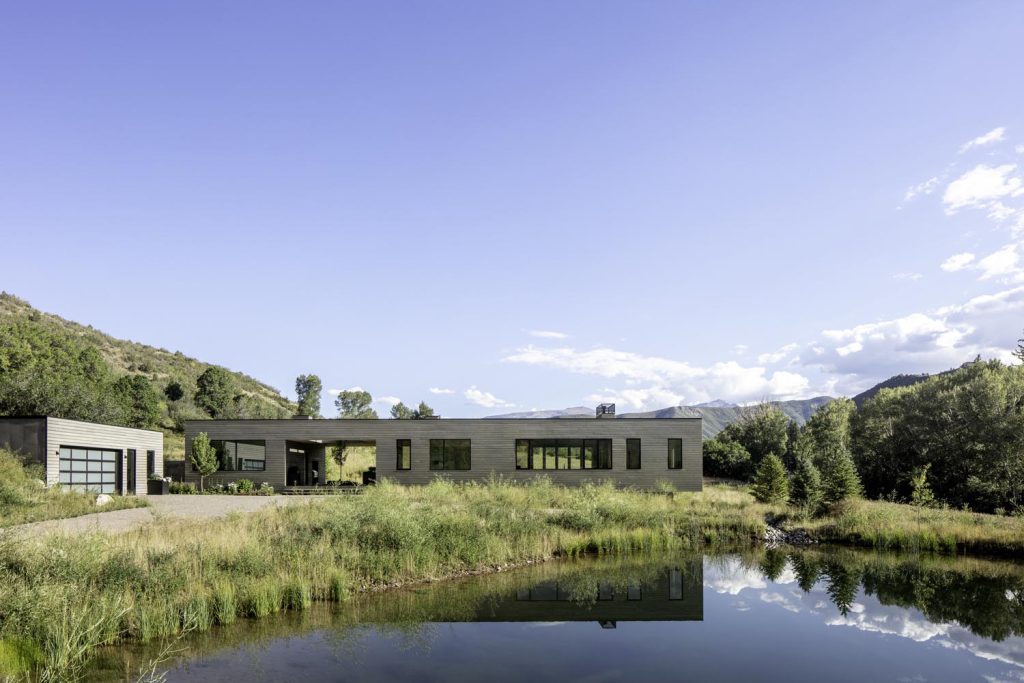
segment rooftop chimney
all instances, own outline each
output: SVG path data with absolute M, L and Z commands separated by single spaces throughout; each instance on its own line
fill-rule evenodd
M 615 403 L 601 403 L 596 408 L 596 418 L 615 418 Z

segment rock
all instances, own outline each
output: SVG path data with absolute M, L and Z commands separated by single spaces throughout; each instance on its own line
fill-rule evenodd
M 104 506 L 112 502 L 111 496 L 106 494 L 101 494 L 97 496 L 96 501 L 96 506 Z
M 764 541 L 767 548 L 774 548 L 783 545 L 790 545 L 794 546 L 815 544 L 814 540 L 804 529 L 798 529 L 788 532 L 768 524 L 764 536 Z

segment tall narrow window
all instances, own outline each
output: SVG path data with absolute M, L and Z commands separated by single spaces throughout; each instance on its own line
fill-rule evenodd
M 670 438 L 668 441 L 668 469 L 682 469 L 682 439 L 678 438 Z
M 516 469 L 530 469 L 529 452 L 529 440 L 517 439 L 516 442 Z
M 471 470 L 471 441 L 467 439 L 430 439 L 430 470 Z
M 411 439 L 399 439 L 396 441 L 397 459 L 397 470 L 411 470 Z
M 156 471 L 155 451 L 151 450 L 147 450 L 147 477 L 154 475 Z
M 627 460 L 626 465 L 627 469 L 641 469 L 641 456 L 640 439 L 633 439 L 626 439 L 626 450 Z

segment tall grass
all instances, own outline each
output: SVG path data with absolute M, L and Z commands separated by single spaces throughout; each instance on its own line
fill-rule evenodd
M 669 495 L 618 490 L 609 484 L 566 489 L 543 479 L 527 486 L 496 479 L 481 483 L 455 484 L 441 479 L 423 487 L 403 487 L 384 482 L 358 497 L 332 497 L 309 505 L 281 507 L 219 520 L 196 521 L 164 520 L 126 534 L 29 537 L 9 534 L 0 541 L 0 642 L 38 643 L 42 653 L 31 665 L 38 675 L 50 671 L 66 675 L 99 643 L 164 639 L 191 630 L 198 632 L 242 618 L 260 618 L 283 611 L 304 611 L 317 601 L 341 601 L 354 592 L 442 578 L 583 553 L 635 555 L 721 543 L 752 543 L 762 534 L 765 509 L 737 491 Z
M 18 455 L 0 448 L 0 528 L 40 521 L 74 517 L 97 512 L 145 506 L 146 500 L 134 497 L 113 496 L 111 502 L 101 508 L 95 506 L 96 494 L 73 492 L 56 487 L 47 489 L 43 484 L 44 474 L 41 466 L 24 463 Z

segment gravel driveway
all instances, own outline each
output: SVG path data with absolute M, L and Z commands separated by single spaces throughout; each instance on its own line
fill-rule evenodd
M 59 532 L 74 533 L 97 531 L 117 533 L 134 529 L 158 519 L 174 518 L 185 519 L 209 519 L 222 517 L 234 512 L 247 513 L 273 506 L 281 506 L 307 503 L 320 498 L 315 496 L 281 496 L 170 495 L 146 497 L 151 507 L 101 512 L 72 518 L 51 520 L 12 527 L 10 531 L 32 534 Z

